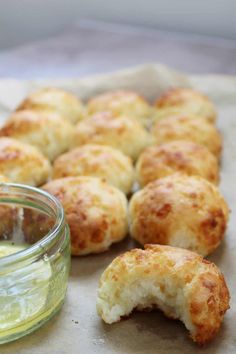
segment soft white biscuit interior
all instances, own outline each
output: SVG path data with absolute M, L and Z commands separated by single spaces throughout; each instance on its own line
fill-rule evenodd
M 104 283 L 102 285 L 98 292 L 97 307 L 98 312 L 106 323 L 110 324 L 119 321 L 121 318 L 129 315 L 136 309 L 141 311 L 147 309 L 157 308 L 163 311 L 165 315 L 171 318 L 180 320 L 184 323 L 186 327 L 191 333 L 195 333 L 195 327 L 191 321 L 188 309 L 188 292 L 191 287 L 191 283 L 184 287 L 181 281 L 174 274 L 158 273 L 155 278 L 152 273 L 149 272 L 149 265 L 148 264 L 136 266 L 141 269 L 138 270 L 130 264 L 130 270 L 121 276 L 125 278 L 123 286 L 116 285 L 113 281 Z M 141 271 L 142 276 L 139 275 Z

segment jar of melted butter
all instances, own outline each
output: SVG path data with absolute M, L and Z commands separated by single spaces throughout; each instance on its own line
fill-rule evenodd
M 63 209 L 57 199 L 42 190 L 22 185 L 12 184 L 0 184 L 0 343 L 12 341 L 29 333 L 41 326 L 53 316 L 61 307 L 65 297 L 67 286 L 70 264 L 70 240 L 68 227 L 65 222 Z

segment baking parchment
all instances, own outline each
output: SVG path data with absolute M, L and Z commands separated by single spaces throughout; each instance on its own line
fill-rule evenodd
M 96 292 L 98 280 L 102 272 L 115 256 L 128 249 L 137 246 L 128 238 L 119 244 L 115 245 L 106 253 L 78 258 L 73 258 L 68 290 L 66 300 L 61 312 L 40 329 L 33 333 L 15 342 L 0 346 L 0 354 L 101 354 L 124 353 L 131 354 L 135 353 L 154 354 L 193 354 L 198 353 L 211 354 L 222 353 L 220 354 L 236 353 L 236 236 L 235 232 L 236 222 L 236 187 L 235 183 L 236 165 L 236 77 L 210 75 L 198 76 L 193 75 L 188 76 L 170 69 L 160 64 L 151 64 L 125 70 L 107 75 L 80 79 L 44 80 L 30 81 L 0 80 L 0 122 L 2 122 L 24 97 L 30 92 L 42 86 L 49 86 L 54 85 L 71 90 L 81 97 L 85 99 L 99 92 L 118 88 L 133 89 L 139 92 L 151 101 L 169 87 L 180 86 L 193 87 L 210 96 L 217 106 L 219 116 L 217 124 L 224 137 L 224 146 L 220 187 L 232 210 L 230 221 L 225 240 L 222 244 L 209 259 L 215 262 L 224 273 L 231 293 L 231 308 L 227 313 L 222 327 L 216 339 L 207 346 L 200 348 L 189 339 L 185 328 L 180 322 L 167 319 L 160 312 L 156 311 L 149 313 L 134 313 L 128 319 L 112 325 L 105 325 L 96 314 Z

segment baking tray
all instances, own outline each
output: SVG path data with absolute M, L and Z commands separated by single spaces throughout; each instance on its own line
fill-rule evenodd
M 53 85 L 69 89 L 85 99 L 99 92 L 119 88 L 132 89 L 142 94 L 151 101 L 169 87 L 180 86 L 193 87 L 210 96 L 217 106 L 219 116 L 217 124 L 223 135 L 224 145 L 220 188 L 228 202 L 232 211 L 229 225 L 224 242 L 208 259 L 215 262 L 224 273 L 231 293 L 231 308 L 227 313 L 221 329 L 214 341 L 204 347 L 200 348 L 189 339 L 187 332 L 181 322 L 167 319 L 158 311 L 147 313 L 134 313 L 127 319 L 112 325 L 105 325 L 96 314 L 96 293 L 99 277 L 108 264 L 119 254 L 133 247 L 138 247 L 129 238 L 114 246 L 104 254 L 73 258 L 68 290 L 66 300 L 61 312 L 39 330 L 15 342 L 0 346 L 0 354 L 104 354 L 120 353 L 171 354 L 190 354 L 201 353 L 208 354 L 225 353 L 236 353 L 236 332 L 235 328 L 236 318 L 236 242 L 235 238 L 236 210 L 236 189 L 235 185 L 236 165 L 236 77 L 231 77 L 215 75 L 201 76 L 183 74 L 159 64 L 150 64 L 110 74 L 82 79 L 73 79 L 30 81 L 0 80 L 0 116 L 2 121 L 28 93 L 40 87 Z

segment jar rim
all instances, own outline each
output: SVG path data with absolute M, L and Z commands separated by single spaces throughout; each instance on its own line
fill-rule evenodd
M 32 245 L 24 249 L 9 255 L 0 258 L 0 267 L 16 263 L 39 256 L 40 254 L 44 254 L 48 246 L 52 244 L 57 240 L 57 236 L 65 225 L 65 219 L 64 210 L 59 200 L 55 197 L 49 193 L 41 189 L 27 185 L 15 183 L 0 183 L 0 188 L 11 188 L 19 192 L 24 192 L 34 193 L 37 195 L 45 197 L 45 199 L 52 203 L 56 211 L 55 216 L 55 222 L 53 226 L 47 234 L 41 239 Z

